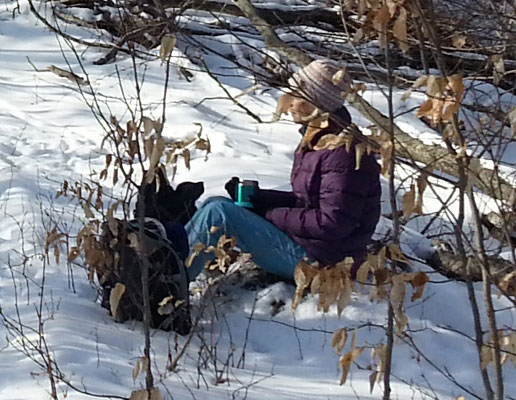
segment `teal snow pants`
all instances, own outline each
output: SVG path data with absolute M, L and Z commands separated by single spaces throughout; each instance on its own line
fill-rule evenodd
M 190 248 L 200 241 L 207 246 L 216 246 L 220 236 L 224 234 L 228 237 L 235 237 L 237 246 L 241 251 L 252 255 L 252 261 L 270 273 L 293 280 L 296 265 L 306 254 L 305 250 L 285 233 L 280 230 L 267 220 L 246 209 L 236 205 L 229 198 L 219 197 L 213 197 L 208 199 L 195 213 L 192 218 L 185 227 L 188 234 Z M 214 257 L 213 253 L 202 253 L 194 259 L 192 265 L 187 269 L 190 280 L 194 279 L 203 269 L 206 262 Z M 215 226 L 219 229 L 210 229 Z

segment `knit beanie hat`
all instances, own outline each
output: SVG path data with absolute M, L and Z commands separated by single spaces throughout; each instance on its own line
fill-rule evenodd
M 328 60 L 315 60 L 299 71 L 295 73 L 289 78 L 288 82 L 293 90 L 304 98 L 323 110 L 330 112 L 334 111 L 342 106 L 344 97 L 349 90 L 351 83 L 351 78 L 346 72 L 340 80 L 334 78 L 335 74 L 343 68 Z

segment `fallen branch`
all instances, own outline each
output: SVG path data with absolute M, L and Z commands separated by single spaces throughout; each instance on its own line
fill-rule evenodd
M 452 279 L 464 280 L 468 277 L 473 281 L 482 281 L 482 266 L 481 261 L 472 255 L 467 256 L 467 262 L 464 262 L 462 258 L 454 253 L 449 246 L 442 242 L 437 242 L 435 246 L 435 251 L 430 258 L 426 260 L 427 264 L 440 273 L 445 276 Z M 498 257 L 488 256 L 489 272 L 494 283 L 498 285 L 509 274 L 516 271 L 516 266 L 510 262 Z M 469 275 L 467 272 L 469 268 Z

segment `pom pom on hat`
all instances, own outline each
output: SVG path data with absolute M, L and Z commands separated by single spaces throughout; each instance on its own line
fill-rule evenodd
M 347 73 L 339 79 L 334 79 L 335 74 L 343 69 L 331 61 L 327 60 L 315 60 L 293 75 L 288 81 L 292 89 L 304 98 L 323 110 L 331 112 L 339 108 L 343 105 L 343 96 L 349 91 L 351 83 L 351 79 Z

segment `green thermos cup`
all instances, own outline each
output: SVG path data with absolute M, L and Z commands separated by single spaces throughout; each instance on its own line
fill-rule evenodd
M 255 194 L 258 188 L 258 182 L 253 180 L 241 180 L 237 186 L 236 191 L 237 191 L 236 196 L 236 200 L 235 204 L 242 207 L 252 208 L 253 206 L 249 199 L 251 195 Z

